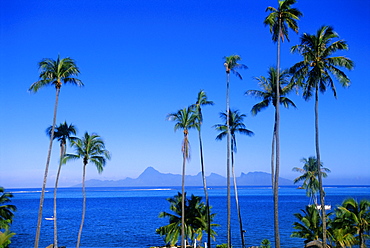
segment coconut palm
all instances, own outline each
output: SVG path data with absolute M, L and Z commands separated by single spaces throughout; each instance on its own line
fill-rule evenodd
M 185 228 L 185 239 L 191 242 L 196 238 L 198 241 L 202 241 L 203 231 L 208 232 L 208 213 L 207 206 L 201 201 L 202 197 L 191 195 L 191 197 L 185 199 L 185 220 L 184 224 Z M 157 229 L 156 232 L 162 236 L 165 236 L 165 240 L 166 244 L 173 246 L 178 242 L 179 235 L 181 231 L 182 220 L 182 195 L 183 194 L 179 193 L 171 198 L 166 199 L 171 203 L 170 207 L 171 213 L 165 212 L 161 212 L 159 216 L 160 218 L 164 218 L 168 217 L 170 223 Z M 211 228 L 209 234 L 214 240 L 216 232 Z M 210 221 L 212 222 L 216 214 L 210 214 Z M 219 226 L 216 224 L 211 224 L 211 227 Z
M 310 197 L 312 202 L 316 205 L 317 203 L 316 194 L 319 190 L 318 175 L 318 170 L 317 161 L 315 157 L 314 156 L 310 156 L 307 160 L 307 158 L 302 158 L 301 161 L 304 165 L 303 168 L 295 167 L 294 166 L 293 171 L 300 172 L 302 175 L 296 178 L 295 178 L 293 182 L 295 183 L 303 181 L 302 188 L 306 189 L 306 193 L 308 197 Z M 327 176 L 327 172 L 331 171 L 327 168 L 323 167 L 323 166 L 322 162 L 320 167 L 321 169 L 322 176 L 326 178 Z
M 207 230 L 208 236 L 207 240 L 208 246 L 209 247 L 211 247 L 210 227 L 210 223 L 209 218 L 210 218 L 209 205 L 209 200 L 206 181 L 205 170 L 203 155 L 203 150 L 201 132 L 201 127 L 203 123 L 202 106 L 213 105 L 213 101 L 209 101 L 205 92 L 206 91 L 200 90 L 198 93 L 196 103 L 190 106 L 195 109 L 194 110 L 194 114 L 196 117 L 195 122 L 196 120 L 196 127 L 198 131 L 199 142 L 200 150 L 200 158 L 202 177 L 203 184 L 205 196 L 207 210 L 208 232 Z
M 56 95 L 55 99 L 53 120 L 49 146 L 45 169 L 42 189 L 39 206 L 38 217 L 34 247 L 38 248 L 38 246 L 40 235 L 42 216 L 43 205 L 46 185 L 48 173 L 53 141 L 54 137 L 54 130 L 56 123 L 57 110 L 59 98 L 60 91 L 63 84 L 71 84 L 79 86 L 83 86 L 83 84 L 80 80 L 76 78 L 80 72 L 74 60 L 68 57 L 61 59 L 59 54 L 57 60 L 47 58 L 42 60 L 39 64 L 40 75 L 39 76 L 39 80 L 30 86 L 29 91 L 36 93 L 41 88 L 51 85 L 55 87 L 56 91 Z
M 304 243 L 306 244 L 312 241 L 319 240 L 320 240 L 320 236 L 322 235 L 322 224 L 320 216 L 318 211 L 317 210 L 315 205 L 307 205 L 305 209 L 306 210 L 300 210 L 304 213 L 303 214 L 299 213 L 295 213 L 294 216 L 300 221 L 298 222 L 294 222 L 293 224 L 295 231 L 291 235 L 291 237 L 303 238 L 305 239 Z
M 366 248 L 366 237 L 369 236 L 365 234 L 370 230 L 370 201 L 363 199 L 358 203 L 354 198 L 350 198 L 343 201 L 342 205 L 337 208 L 338 209 L 337 213 L 337 217 L 339 221 L 345 228 L 348 227 L 352 228 L 354 230 L 353 234 L 358 235 L 358 242 L 361 248 Z
M 186 198 L 185 191 L 185 177 L 186 161 L 190 159 L 190 144 L 188 138 L 189 129 L 197 127 L 195 122 L 197 117 L 194 114 L 191 107 L 188 107 L 167 115 L 167 119 L 176 122 L 175 125 L 174 130 L 182 129 L 184 137 L 182 144 L 182 148 L 181 150 L 183 155 L 182 172 L 182 195 L 185 195 L 182 199 L 182 213 L 181 236 L 181 247 L 185 247 L 184 240 L 185 242 L 185 198 Z
M 253 116 L 257 115 L 261 111 L 271 105 L 273 105 L 275 109 L 275 117 L 272 140 L 271 165 L 272 184 L 273 188 L 275 179 L 274 176 L 275 172 L 274 163 L 275 141 L 276 119 L 277 116 L 276 113 L 277 95 L 276 90 L 276 74 L 277 76 L 276 68 L 270 67 L 268 71 L 268 76 L 266 77 L 263 76 L 254 78 L 258 83 L 261 90 L 249 90 L 245 92 L 246 95 L 251 96 L 262 99 L 262 101 L 258 103 L 253 106 L 251 112 Z M 286 109 L 290 106 L 296 107 L 295 103 L 286 96 L 292 89 L 289 83 L 290 75 L 287 70 L 284 70 L 279 73 L 279 93 L 280 91 L 279 98 L 280 98 L 279 103 L 283 105 Z
M 279 135 L 280 123 L 280 91 L 279 93 L 280 85 L 279 81 L 280 65 L 280 42 L 286 38 L 289 42 L 288 30 L 291 29 L 298 34 L 298 26 L 297 21 L 303 14 L 297 9 L 291 7 L 297 0 L 279 0 L 278 3 L 279 5 L 277 9 L 270 6 L 265 10 L 271 13 L 265 18 L 264 22 L 265 26 L 268 25 L 272 34 L 272 38 L 273 42 L 277 42 L 277 47 L 276 84 L 276 102 L 277 100 L 276 107 L 275 130 L 276 154 L 276 165 L 274 181 L 273 185 L 274 197 L 274 225 L 275 247 L 280 247 L 280 236 L 279 232 L 278 211 L 278 181 L 279 177 L 280 157 L 280 139 Z
M 57 225 L 57 191 L 60 174 L 62 165 L 62 160 L 66 152 L 66 146 L 67 140 L 71 140 L 71 135 L 76 135 L 76 129 L 74 125 L 72 124 L 69 125 L 65 122 L 54 128 L 54 139 L 58 140 L 60 144 L 60 157 L 58 169 L 56 177 L 55 185 L 54 190 L 54 205 L 53 209 L 54 227 L 54 247 L 58 247 Z M 51 138 L 51 134 L 52 126 L 49 126 L 46 131 L 47 135 Z
M 13 216 L 14 218 L 14 214 L 13 212 L 17 210 L 16 206 L 15 205 L 7 204 L 11 202 L 11 197 L 12 199 L 13 195 L 12 193 L 7 193 L 3 187 L 0 187 L 0 229 L 3 229 L 8 230 L 9 227 L 12 222 Z
M 226 72 L 226 104 L 227 124 L 226 122 L 227 128 L 227 165 L 226 163 L 227 171 L 227 248 L 231 248 L 231 228 L 230 224 L 231 220 L 231 208 L 230 185 L 230 131 L 229 118 L 230 112 L 229 114 L 230 108 L 229 92 L 230 78 L 230 72 L 234 73 L 239 79 L 243 79 L 242 78 L 241 74 L 236 70 L 241 69 L 246 69 L 247 67 L 246 65 L 237 63 L 242 59 L 239 55 L 232 55 L 224 58 L 224 64 Z
M 293 75 L 293 81 L 303 89 L 303 98 L 308 101 L 315 94 L 315 139 L 317 166 L 321 165 L 321 158 L 319 146 L 319 91 L 324 93 L 328 87 L 332 89 L 335 98 L 336 96 L 336 88 L 334 82 L 334 78 L 338 80 L 343 87 L 349 87 L 350 81 L 345 73 L 340 68 L 344 68 L 349 70 L 353 69 L 354 65 L 353 61 L 346 57 L 342 56 L 331 56 L 338 51 L 348 50 L 348 44 L 343 40 L 337 40 L 340 36 L 329 26 L 323 26 L 317 30 L 316 36 L 305 33 L 301 36 L 299 44 L 291 48 L 291 52 L 298 53 L 303 56 L 303 60 L 295 64 L 290 71 Z M 325 219 L 324 194 L 322 180 L 322 174 L 320 168 L 318 168 L 318 174 L 320 193 L 320 199 L 322 207 L 322 218 Z M 323 226 L 323 244 L 326 245 L 326 224 L 324 221 Z
M 237 186 L 235 173 L 234 166 L 234 155 L 237 151 L 236 138 L 236 133 L 238 133 L 250 136 L 254 134 L 252 131 L 248 130 L 243 122 L 245 114 L 240 114 L 239 110 L 229 110 L 229 120 L 227 121 L 227 113 L 220 113 L 221 118 L 226 124 L 218 124 L 214 126 L 219 133 L 216 138 L 218 140 L 222 140 L 226 136 L 228 132 L 228 128 L 226 123 L 229 122 L 229 127 L 231 138 L 231 163 L 233 178 L 234 189 L 235 195 L 236 205 L 238 216 L 242 246 L 245 247 L 244 236 L 244 232 L 242 224 L 242 220 L 241 216 L 239 203 Z
M 82 159 L 83 163 L 82 188 L 83 200 L 82 213 L 82 217 L 78 235 L 77 243 L 76 247 L 79 248 L 83 228 L 86 210 L 86 198 L 85 185 L 86 167 L 90 162 L 95 165 L 99 173 L 102 173 L 107 160 L 111 158 L 109 151 L 105 149 L 105 144 L 101 137 L 94 133 L 90 134 L 86 131 L 82 138 L 74 138 L 71 142 L 71 146 L 75 148 L 75 154 L 65 154 L 63 161 L 65 163 L 71 160 Z

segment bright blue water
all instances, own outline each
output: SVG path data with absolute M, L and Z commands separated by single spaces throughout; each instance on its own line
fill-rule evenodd
M 85 223 L 82 235 L 81 247 L 131 247 L 144 248 L 164 245 L 163 239 L 155 233 L 156 228 L 168 224 L 168 219 L 159 219 L 158 214 L 162 211 L 169 211 L 169 204 L 166 199 L 176 194 L 181 188 L 162 188 L 156 189 L 142 188 L 138 189 L 122 188 L 87 188 L 87 209 Z M 247 246 L 259 245 L 262 239 L 268 238 L 273 243 L 273 213 L 272 190 L 268 187 L 240 187 L 239 192 L 239 198 Z M 33 189 L 14 189 L 12 203 L 16 205 L 18 210 L 15 214 L 12 231 L 16 233 L 12 240 L 11 248 L 32 248 L 34 242 L 40 193 Z M 81 188 L 60 188 L 58 192 L 58 234 L 60 246 L 75 247 L 81 218 L 82 198 Z M 304 190 L 299 190 L 294 187 L 283 187 L 279 189 L 281 247 L 303 247 L 303 239 L 290 238 L 290 234 L 294 231 L 292 224 L 296 220 L 292 213 L 297 213 L 309 203 Z M 218 235 L 214 244 L 226 243 L 226 188 L 217 187 L 209 189 L 210 203 L 213 207 L 212 212 L 217 213 L 214 223 L 222 225 L 215 229 Z M 326 203 L 334 206 L 339 205 L 345 198 L 354 197 L 358 200 L 365 199 L 370 199 L 370 187 L 326 187 Z M 41 232 L 40 247 L 45 247 L 53 243 L 53 221 L 43 220 Z M 235 205 L 232 205 L 232 239 L 233 247 L 240 247 L 240 238 Z M 44 211 L 44 218 L 53 216 L 53 190 L 49 189 L 45 196 Z M 199 187 L 186 187 L 188 194 L 203 196 L 203 189 Z

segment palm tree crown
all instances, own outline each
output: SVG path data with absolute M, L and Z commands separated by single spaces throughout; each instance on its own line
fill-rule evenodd
M 99 135 L 93 133 L 90 135 L 87 131 L 82 138 L 76 138 L 72 140 L 72 145 L 75 149 L 75 154 L 65 154 L 65 163 L 69 160 L 76 159 L 83 159 L 83 165 L 86 166 L 89 162 L 93 163 L 96 167 L 99 173 L 103 173 L 102 172 L 106 164 L 107 159 L 111 158 L 109 151 L 105 149 L 105 144 Z
M 229 116 L 230 133 L 231 137 L 231 144 L 232 152 L 237 152 L 236 139 L 236 134 L 238 133 L 250 136 L 254 135 L 253 131 L 248 130 L 243 122 L 246 115 L 239 112 L 239 110 L 229 110 L 230 115 Z M 225 124 L 218 124 L 214 126 L 216 130 L 220 132 L 215 139 L 220 140 L 227 136 L 227 125 Z M 226 122 L 227 120 L 227 114 L 225 113 L 220 113 L 220 118 Z
M 176 122 L 174 128 L 175 132 L 179 129 L 183 130 L 184 137 L 182 145 L 182 149 L 181 149 L 183 154 L 186 159 L 190 159 L 190 146 L 188 138 L 188 135 L 189 129 L 195 128 L 196 126 L 195 122 L 197 117 L 196 116 L 190 107 L 187 108 L 184 108 L 174 113 L 169 114 L 167 115 L 167 119 Z
M 297 21 L 303 14 L 297 9 L 290 6 L 297 2 L 295 0 L 279 0 L 279 4 L 278 9 L 270 6 L 265 10 L 272 12 L 265 18 L 264 22 L 265 26 L 268 25 L 273 36 L 272 39 L 275 43 L 280 38 L 283 42 L 285 37 L 289 42 L 288 28 L 292 29 L 294 32 L 298 33 L 298 26 Z M 280 33 L 278 32 L 280 28 Z
M 190 107 L 192 108 L 194 113 L 196 117 L 196 122 L 198 123 L 197 128 L 198 129 L 199 129 L 203 122 L 203 118 L 202 111 L 201 107 L 203 106 L 212 105 L 210 106 L 214 105 L 214 103 L 213 101 L 209 101 L 205 91 L 204 90 L 200 90 L 198 93 L 196 103 L 191 105 Z
M 235 69 L 245 69 L 249 68 L 247 66 L 243 64 L 240 64 L 237 62 L 241 60 L 241 57 L 238 55 L 232 55 L 230 56 L 225 56 L 223 59 L 225 60 L 224 64 L 226 71 L 226 72 L 228 75 L 231 71 L 232 72 L 238 77 L 241 79 L 243 79 L 242 78 L 241 74 Z
M 276 84 L 276 67 L 270 67 L 268 71 L 268 77 L 260 76 L 262 77 L 255 77 L 255 80 L 257 80 L 259 85 L 262 90 L 249 90 L 245 92 L 246 95 L 251 96 L 262 99 L 262 101 L 258 103 L 253 106 L 251 112 L 254 116 L 261 111 L 266 108 L 271 104 L 276 107 L 277 98 L 276 89 L 277 91 Z M 290 80 L 290 75 L 288 70 L 284 70 L 279 73 L 280 99 L 279 103 L 283 105 L 284 107 L 289 108 L 290 105 L 296 108 L 296 106 L 293 101 L 285 96 L 293 89 L 289 84 Z
M 349 79 L 343 71 L 338 68 L 343 67 L 349 70 L 353 69 L 354 65 L 353 61 L 344 56 L 332 56 L 335 52 L 343 50 L 348 50 L 348 44 L 343 40 L 333 41 L 340 36 L 329 26 L 323 26 L 317 31 L 316 35 L 304 34 L 301 37 L 301 43 L 291 48 L 292 53 L 297 52 L 303 56 L 304 60 L 295 64 L 291 69 L 291 73 L 293 73 L 293 78 L 296 83 L 303 88 L 303 96 L 305 100 L 309 100 L 312 96 L 315 89 L 325 92 L 328 86 L 331 88 L 335 97 L 336 97 L 336 90 L 332 76 L 332 75 L 340 82 L 343 87 L 348 87 L 350 83 Z
M 73 76 L 77 76 L 80 72 L 74 60 L 68 57 L 61 59 L 59 54 L 57 60 L 49 59 L 44 59 L 39 63 L 40 73 L 40 80 L 32 84 L 29 90 L 32 92 L 37 92 L 41 88 L 47 85 L 54 85 L 56 89 L 60 89 L 63 83 L 65 84 L 70 83 L 79 86 L 83 86 L 82 81 Z
M 65 146 L 67 141 L 67 140 L 71 138 L 71 135 L 76 135 L 77 133 L 76 127 L 72 124 L 67 125 L 66 120 L 65 122 L 60 124 L 60 125 L 55 127 L 54 138 L 55 139 L 57 139 L 60 143 L 61 147 L 62 145 Z M 51 126 L 47 128 L 46 132 L 49 137 L 51 136 L 51 132 L 52 126 Z
M 307 196 L 312 197 L 319 191 L 318 172 L 319 174 L 318 169 L 317 162 L 316 158 L 314 156 L 310 156 L 307 160 L 307 158 L 302 158 L 301 161 L 304 165 L 303 168 L 295 167 L 294 166 L 293 171 L 296 171 L 301 173 L 302 175 L 296 178 L 293 182 L 296 183 L 302 181 L 303 181 L 303 183 L 302 187 L 306 189 L 307 195 Z M 322 161 L 320 166 L 321 170 L 322 176 L 326 178 L 327 176 L 327 172 L 331 171 L 327 168 L 323 167 Z

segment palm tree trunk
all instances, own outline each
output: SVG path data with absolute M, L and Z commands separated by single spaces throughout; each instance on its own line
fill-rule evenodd
M 275 178 L 274 180 L 275 171 L 274 167 L 275 153 L 275 135 L 276 125 L 276 121 L 274 117 L 274 124 L 273 133 L 272 144 L 271 161 L 271 176 L 272 184 L 272 188 L 274 188 L 274 184 Z
M 182 200 L 181 204 L 182 208 L 181 215 L 181 247 L 184 248 L 185 246 L 185 208 L 185 197 L 186 199 L 185 190 L 185 174 L 186 160 L 186 156 L 184 151 L 183 157 L 183 161 L 182 176 Z
M 230 114 L 229 105 L 230 105 L 229 100 L 229 82 L 230 76 L 229 78 L 229 74 L 227 71 L 227 79 L 226 100 L 226 108 L 227 117 L 226 115 L 227 121 L 226 123 L 227 127 L 227 248 L 231 248 L 231 206 L 230 187 L 230 125 L 229 118 Z
M 76 248 L 79 248 L 82 234 L 82 230 L 84 225 L 85 214 L 86 210 L 86 194 L 85 187 L 85 183 L 86 165 L 88 164 L 84 164 L 83 167 L 83 171 L 82 188 L 83 200 L 82 213 L 82 217 L 80 227 L 79 229 L 77 243 Z
M 42 190 L 41 194 L 39 207 L 38 216 L 37 226 L 35 239 L 34 248 L 38 248 L 39 244 L 40 235 L 42 218 L 43 206 L 46 186 L 49 167 L 51 155 L 53 141 L 54 137 L 54 133 L 56 122 L 57 111 L 58 103 L 59 98 L 60 88 L 56 88 L 56 96 L 54 108 L 53 122 L 50 136 L 50 140 L 47 158 L 44 175 Z
M 244 235 L 243 227 L 242 223 L 242 219 L 240 209 L 238 196 L 238 192 L 236 179 L 234 167 L 234 150 L 232 147 L 231 158 L 231 163 L 233 179 L 234 189 L 236 205 L 238 217 L 239 224 L 240 230 L 241 239 L 242 243 L 242 248 L 245 248 Z
M 57 191 L 60 173 L 62 165 L 62 161 L 63 157 L 65 154 L 65 148 L 64 144 L 61 144 L 60 159 L 59 165 L 56 177 L 55 185 L 54 190 L 54 204 L 53 209 L 54 227 L 54 247 L 57 248 L 58 248 L 58 244 L 57 225 Z
M 281 25 L 281 20 L 279 17 L 279 33 L 277 49 L 277 54 L 276 87 L 276 104 L 275 108 L 276 108 L 275 126 L 276 130 L 275 129 L 276 151 L 276 162 L 275 167 L 276 165 L 275 174 L 274 187 L 273 192 L 274 190 L 274 228 L 275 244 L 275 248 L 280 248 L 280 240 L 279 225 L 278 202 L 279 175 L 280 159 L 280 140 L 279 136 L 280 120 L 280 81 L 279 83 L 280 75 L 280 45 L 281 39 L 280 41 Z
M 318 108 L 319 104 L 318 89 L 318 85 L 316 85 L 315 102 L 315 134 L 316 150 L 316 154 L 318 171 L 318 175 L 320 194 L 321 208 L 322 216 L 321 214 L 322 219 L 323 229 L 323 235 L 322 239 L 323 243 L 323 247 L 325 248 L 327 244 L 326 243 L 326 215 L 324 197 L 324 193 L 322 179 L 322 172 L 320 167 L 321 163 L 320 159 L 319 138 L 319 110 Z
M 205 169 L 203 158 L 203 151 L 202 144 L 201 131 L 199 126 L 199 130 L 198 134 L 199 136 L 200 152 L 201 166 L 203 185 L 206 202 L 207 220 L 207 234 L 208 232 L 207 241 L 208 247 L 211 248 L 211 228 L 210 217 L 209 200 L 207 186 L 206 182 Z

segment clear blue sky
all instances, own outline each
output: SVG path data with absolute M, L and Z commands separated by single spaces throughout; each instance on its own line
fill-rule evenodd
M 272 43 L 268 27 L 263 26 L 266 6 L 277 6 L 276 0 L 250 1 L 193 1 L 117 1 L 74 1 L 17 0 L 0 2 L 0 119 L 0 185 L 6 187 L 41 187 L 49 141 L 44 130 L 51 124 L 56 90 L 52 87 L 44 88 L 34 95 L 26 91 L 38 78 L 38 62 L 45 58 L 72 57 L 81 70 L 80 78 L 85 84 L 84 89 L 68 85 L 62 87 L 57 119 L 58 123 L 66 121 L 77 126 L 80 136 L 86 131 L 95 132 L 103 137 L 113 156 L 100 176 L 92 165 L 88 166 L 87 179 L 117 180 L 129 177 L 136 178 L 146 167 L 151 166 L 164 173 L 181 173 L 181 147 L 182 133 L 173 131 L 174 123 L 164 120 L 167 114 L 194 103 L 198 91 L 203 88 L 216 105 L 204 108 L 203 139 L 207 174 L 214 172 L 222 175 L 226 173 L 226 143 L 215 141 L 216 132 L 211 127 L 220 122 L 219 113 L 225 110 L 225 75 L 222 57 L 238 53 L 249 69 L 241 71 L 244 81 L 231 76 L 231 107 L 247 114 L 245 125 L 255 133 L 255 137 L 237 136 L 238 152 L 236 156 L 236 172 L 264 171 L 269 173 L 274 108 L 263 111 L 255 117 L 251 116 L 250 109 L 258 100 L 243 95 L 246 90 L 258 88 L 253 77 L 265 75 L 268 67 L 276 64 L 276 45 Z M 299 22 L 299 36 L 290 31 L 290 43 L 285 42 L 282 47 L 282 67 L 287 68 L 300 60 L 299 55 L 289 53 L 290 47 L 297 44 L 302 33 L 314 33 L 321 25 L 331 25 L 350 46 L 350 50 L 337 54 L 349 56 L 355 63 L 355 70 L 347 73 L 353 83 L 349 89 L 342 89 L 337 83 L 338 95 L 337 101 L 330 91 L 320 96 L 320 135 L 322 158 L 325 166 L 331 169 L 330 178 L 370 177 L 370 103 L 367 90 L 370 84 L 368 75 L 370 47 L 370 1 L 318 0 L 309 1 L 301 0 L 295 5 L 304 15 Z M 315 155 L 314 136 L 314 101 L 305 102 L 300 95 L 291 94 L 291 98 L 299 109 L 281 109 L 281 176 L 290 179 L 298 177 L 291 167 L 302 166 L 300 158 Z M 62 172 L 60 186 L 69 186 L 81 182 L 82 161 L 66 164 Z M 196 131 L 191 131 L 190 136 L 192 158 L 187 167 L 187 174 L 195 175 L 200 171 L 197 135 Z M 59 144 L 54 142 L 48 185 L 53 185 L 59 156 Z

